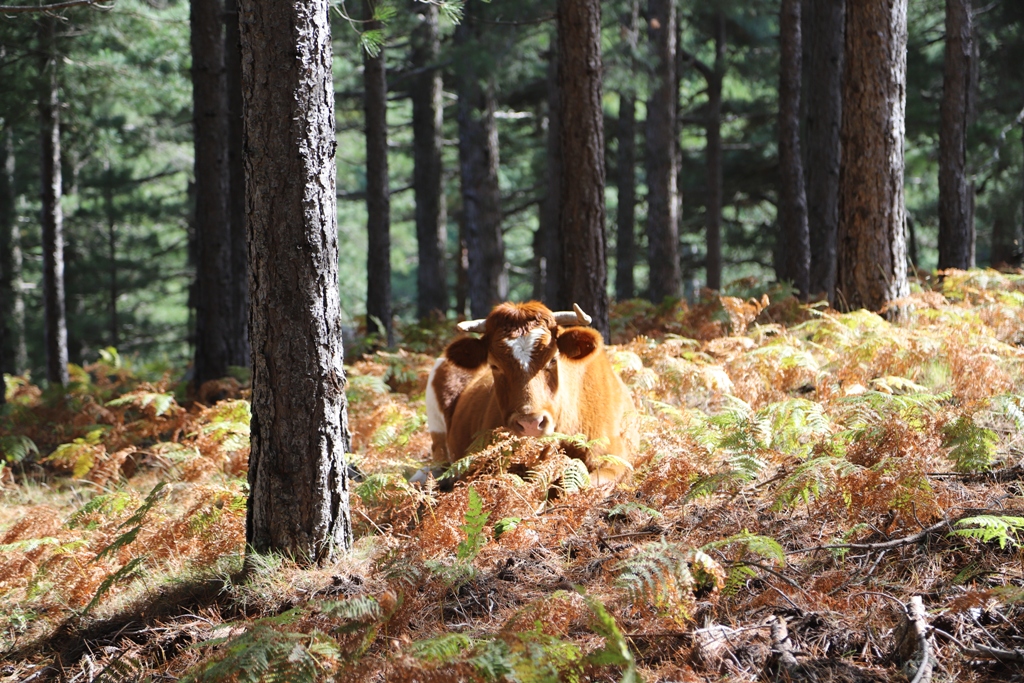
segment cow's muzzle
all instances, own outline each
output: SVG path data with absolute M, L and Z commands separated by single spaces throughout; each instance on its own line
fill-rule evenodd
M 543 413 L 538 414 L 524 415 L 514 416 L 512 422 L 512 428 L 518 435 L 537 437 L 551 434 L 554 430 L 554 422 L 550 415 Z

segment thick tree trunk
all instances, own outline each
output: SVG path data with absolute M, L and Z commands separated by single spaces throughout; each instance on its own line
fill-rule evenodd
M 1017 223 L 1011 210 L 1009 217 L 997 217 L 993 227 L 993 240 L 991 258 L 991 266 L 1001 268 L 1019 268 L 1024 262 L 1024 225 Z M 1022 184 L 1021 198 L 1024 199 L 1024 184 Z M 1022 169 L 1021 180 L 1024 181 L 1024 169 Z M 1024 209 L 1021 214 L 1024 220 Z M 1024 135 L 1021 140 L 1024 142 Z
M 975 233 L 973 220 L 971 184 L 966 173 L 966 139 L 970 108 L 973 50 L 971 0 L 946 0 L 945 28 L 946 32 L 943 91 L 940 107 L 941 126 L 939 140 L 939 196 L 938 200 L 939 228 L 938 246 L 939 252 L 938 269 L 952 268 L 967 269 L 975 265 Z
M 805 52 L 809 57 L 804 67 L 808 95 L 801 100 L 807 113 L 806 126 L 806 144 L 803 149 L 807 161 L 805 170 L 811 255 L 809 292 L 816 294 L 824 293 L 831 299 L 834 294 L 836 271 L 836 239 L 838 224 L 838 202 L 841 150 L 840 131 L 842 119 L 842 79 L 846 0 L 808 0 L 803 7 L 809 15 L 804 22 L 808 29 L 803 39 L 809 44 Z
M 706 285 L 709 289 L 720 290 L 722 285 L 722 248 L 721 229 L 723 194 L 723 155 L 721 133 L 722 86 L 726 67 L 726 49 L 725 14 L 720 10 L 715 16 L 715 61 L 712 69 L 707 78 L 708 104 L 706 131 L 706 161 L 708 189 L 706 215 Z
M 231 302 L 230 361 L 233 366 L 248 367 L 250 354 L 248 331 L 249 301 L 248 258 L 245 195 L 245 180 L 243 158 L 243 119 L 241 50 L 239 33 L 237 0 L 225 0 L 225 85 L 227 93 L 228 177 L 228 212 L 230 228 L 231 280 Z
M 802 46 L 801 23 L 801 0 L 782 0 L 780 16 L 780 68 L 778 133 L 779 137 L 779 195 L 778 218 L 780 245 L 776 277 L 793 283 L 801 299 L 806 301 L 809 292 L 810 242 L 800 140 L 800 91 Z
M 654 90 L 647 104 L 646 137 L 646 151 L 648 198 L 647 233 L 650 281 L 649 298 L 653 303 L 660 303 L 667 297 L 679 297 L 681 288 L 681 275 L 678 255 L 679 203 L 677 188 L 677 168 L 675 135 L 677 99 L 675 70 L 676 60 L 676 13 L 674 0 L 648 0 L 649 34 L 654 53 Z
M 440 46 L 437 5 L 427 4 L 419 8 L 423 21 L 412 35 L 412 64 L 414 69 L 424 71 L 415 78 L 411 89 L 413 138 L 415 210 L 418 253 L 417 292 L 417 316 L 422 321 L 434 316 L 444 316 L 448 309 L 448 299 L 446 283 L 445 254 L 447 239 L 447 220 L 441 151 L 443 143 L 442 124 L 443 120 L 441 72 L 436 67 Z
M 836 290 L 833 306 L 845 310 L 864 308 L 879 312 L 886 308 L 890 318 L 900 317 L 900 308 L 887 308 L 894 301 L 909 294 L 904 221 L 904 131 L 906 83 L 907 0 L 885 0 L 877 3 L 851 2 L 847 4 L 842 129 L 842 156 Z
M 561 138 L 563 169 L 572 169 L 572 173 L 563 173 L 560 184 L 561 210 L 560 230 L 563 255 L 563 291 L 566 299 L 579 305 L 593 317 L 592 326 L 609 341 L 610 335 L 607 287 L 605 224 L 605 165 L 601 75 L 602 69 L 600 0 L 559 0 L 556 19 L 558 28 L 560 109 L 562 121 L 572 121 L 574 125 L 563 127 Z
M 204 382 L 226 376 L 232 362 L 231 231 L 228 210 L 228 151 L 227 102 L 225 81 L 223 4 L 221 0 L 191 0 L 191 34 L 195 169 L 196 309 L 194 385 L 197 390 Z
M 24 366 L 25 341 L 24 336 L 24 305 L 21 288 L 21 276 L 22 258 L 20 246 L 20 233 L 16 218 L 14 177 L 15 165 L 13 134 L 9 124 L 5 123 L 0 141 L 0 378 L 5 374 L 19 374 Z M 5 393 L 2 380 L 0 380 L 0 404 L 4 403 Z
M 616 164 L 618 203 L 616 217 L 617 232 L 616 251 L 616 298 L 621 301 L 633 298 L 635 294 L 634 270 L 636 259 L 635 228 L 636 196 L 636 147 L 635 142 L 636 120 L 636 102 L 632 95 L 620 93 L 617 137 L 618 145 Z
M 468 281 L 471 315 L 475 318 L 485 318 L 493 306 L 507 298 L 507 275 L 505 268 L 498 172 L 499 164 L 497 130 L 494 115 L 495 103 L 491 88 L 483 83 L 484 76 L 478 73 L 474 64 L 464 62 L 458 75 L 458 113 L 460 173 L 468 259 Z M 463 47 L 475 39 L 475 13 L 481 11 L 472 2 L 466 9 L 465 21 L 456 28 L 456 43 Z
M 539 225 L 541 251 L 538 267 L 541 272 L 540 298 L 552 309 L 566 310 L 570 304 L 566 299 L 562 288 L 564 267 L 562 251 L 561 226 L 561 199 L 560 184 L 562 175 L 561 122 L 561 97 L 559 85 L 559 39 L 557 34 L 553 37 L 547 74 L 547 91 L 548 123 L 546 139 L 546 173 L 547 191 L 540 210 Z
M 326 562 L 352 543 L 345 454 L 349 449 L 338 285 L 334 98 L 328 0 L 240 0 L 248 219 L 249 235 L 252 367 L 252 413 L 246 546 L 257 552 L 280 551 L 306 562 Z
M 59 57 L 56 42 L 56 17 L 46 17 L 39 21 L 40 43 L 43 53 L 41 68 L 41 86 L 39 96 L 40 135 L 41 143 L 41 211 L 43 266 L 44 327 L 47 379 L 50 383 L 65 386 L 68 382 L 68 349 L 65 305 L 63 216 L 61 203 L 62 189 L 58 72 Z
M 390 226 L 390 199 L 387 146 L 387 86 L 385 57 L 383 46 L 375 57 L 363 50 L 364 69 L 366 160 L 366 188 L 368 244 L 367 265 L 367 331 L 381 336 L 389 347 L 394 343 L 391 309 Z M 372 1 L 365 0 L 365 10 L 368 18 L 372 16 Z M 366 26 L 368 30 L 380 29 L 379 22 L 369 21 Z

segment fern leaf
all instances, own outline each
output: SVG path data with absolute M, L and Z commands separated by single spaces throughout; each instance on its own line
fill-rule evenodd
M 459 658 L 461 654 L 475 645 L 475 639 L 460 633 L 450 633 L 428 639 L 414 642 L 407 646 L 407 651 L 415 658 L 426 662 L 438 664 L 451 662 Z
M 83 614 L 90 612 L 115 583 L 122 582 L 134 578 L 143 572 L 147 556 L 140 556 L 133 559 L 116 572 L 105 579 L 100 585 L 91 601 L 83 610 Z
M 592 630 L 605 639 L 604 647 L 592 653 L 586 657 L 586 662 L 597 665 L 614 665 L 623 667 L 621 683 L 639 683 L 640 679 L 636 669 L 635 659 L 625 638 L 614 619 L 601 602 L 596 598 L 586 595 L 581 588 L 577 588 L 585 600 L 593 615 L 591 626 Z
M 564 491 L 571 493 L 576 492 L 584 489 L 589 488 L 591 482 L 586 464 L 581 460 L 574 458 L 569 458 L 563 471 L 561 477 L 561 486 Z
M 956 524 L 959 527 L 969 526 L 970 528 L 956 529 L 950 533 L 964 537 L 975 538 L 986 543 L 994 540 L 998 542 L 1001 549 L 1005 549 L 1007 544 L 1018 545 L 1020 540 L 1019 534 L 1024 531 L 1024 517 L 982 515 L 959 520 Z
M 702 550 L 718 549 L 737 545 L 742 546 L 745 550 L 758 556 L 775 562 L 780 565 L 785 565 L 785 550 L 779 542 L 769 536 L 757 535 L 744 531 L 726 538 L 711 542 L 703 546 Z
M 458 546 L 456 554 L 457 558 L 460 562 L 468 563 L 475 559 L 480 550 L 487 542 L 486 536 L 483 532 L 490 513 L 483 512 L 481 499 L 474 488 L 470 487 L 468 494 L 468 504 L 464 523 L 461 528 L 466 537 Z
M 32 454 L 39 455 L 39 451 L 34 441 L 26 436 L 16 435 L 0 437 L 0 458 L 8 464 L 12 464 L 24 461 Z
M 943 427 L 943 446 L 949 448 L 948 456 L 955 464 L 956 472 L 976 472 L 988 470 L 996 456 L 996 449 L 998 441 L 996 433 L 989 429 L 981 427 L 975 423 L 973 416 L 961 415 Z

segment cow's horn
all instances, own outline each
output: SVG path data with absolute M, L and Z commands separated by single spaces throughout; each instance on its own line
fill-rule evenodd
M 457 324 L 458 329 L 464 332 L 471 333 L 483 333 L 485 330 L 486 319 L 477 319 L 473 320 L 463 321 Z
M 592 317 L 584 312 L 575 302 L 573 305 L 574 311 L 561 311 L 553 313 L 556 323 L 562 326 L 581 325 L 585 326 L 590 325 L 592 321 Z

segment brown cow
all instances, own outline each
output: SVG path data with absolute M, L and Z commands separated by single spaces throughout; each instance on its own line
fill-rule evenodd
M 631 461 L 636 438 L 633 405 L 627 389 L 612 367 L 599 332 L 579 325 L 591 321 L 577 306 L 576 312 L 554 313 L 538 301 L 523 304 L 507 303 L 497 305 L 486 319 L 459 324 L 464 331 L 483 332 L 480 338 L 464 337 L 452 342 L 435 364 L 428 381 L 427 396 L 428 425 L 433 440 L 435 459 L 453 462 L 462 456 L 479 433 L 503 426 L 516 435 L 584 434 L 588 440 L 601 442 L 588 452 L 565 443 L 568 453 L 585 461 L 595 486 L 612 485 L 621 479 Z

